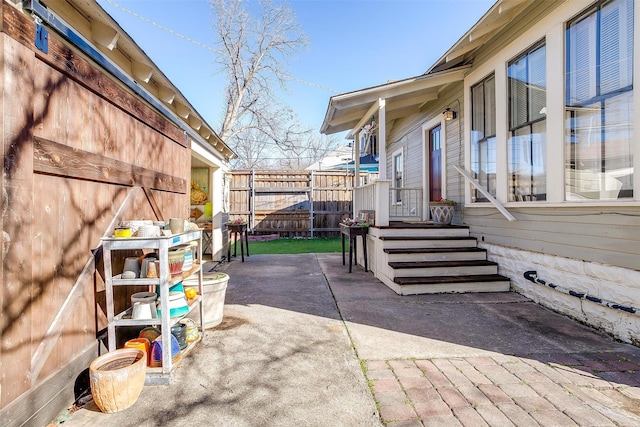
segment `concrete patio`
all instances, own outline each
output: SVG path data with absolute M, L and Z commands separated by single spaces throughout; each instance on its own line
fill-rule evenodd
M 450 294 L 399 297 L 358 265 L 350 275 L 338 254 L 299 255 L 252 255 L 243 263 L 236 259 L 217 268 L 230 275 L 223 324 L 209 330 L 200 346 L 182 362 L 170 386 L 146 386 L 134 407 L 115 414 L 101 414 L 93 403 L 59 418 L 67 426 L 101 425 L 106 426 L 370 426 L 481 426 L 485 425 L 548 426 L 640 426 L 640 348 L 624 344 L 544 308 L 515 293 Z

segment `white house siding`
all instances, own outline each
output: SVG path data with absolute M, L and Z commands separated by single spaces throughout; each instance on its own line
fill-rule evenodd
M 423 132 L 423 125 L 440 121 L 444 109 L 450 108 L 458 114 L 456 119 L 446 122 L 442 120 L 445 136 L 445 146 L 446 176 L 443 184 L 446 197 L 463 203 L 464 184 L 459 173 L 452 169 L 453 165 L 464 164 L 464 159 L 461 155 L 460 135 L 464 128 L 464 122 L 461 114 L 463 102 L 463 88 L 461 82 L 452 84 L 441 93 L 438 100 L 430 102 L 425 109 L 433 112 L 427 116 L 423 113 L 413 115 L 397 120 L 390 131 L 388 137 L 389 144 L 387 149 L 388 157 L 387 166 L 387 176 L 392 177 L 392 156 L 398 149 L 403 149 L 404 167 L 404 186 L 408 188 L 423 188 L 423 197 L 428 197 L 428 187 L 425 188 L 424 176 L 425 172 L 425 165 L 428 160 Z
M 464 211 L 464 223 L 471 227 L 471 234 L 483 242 L 557 256 L 637 270 L 640 262 L 640 218 L 637 207 L 626 207 L 604 206 L 594 207 L 584 206 L 580 207 L 558 206 L 509 208 L 509 211 L 516 217 L 517 221 L 509 222 L 493 207 L 467 207 Z M 635 304 L 640 307 L 640 293 Z
M 635 148 L 635 200 L 572 202 L 564 202 L 564 119 L 564 24 L 589 6 L 589 1 L 559 3 L 551 14 L 544 16 L 551 2 L 535 4 L 527 17 L 514 21 L 524 23 L 504 32 L 499 40 L 489 42 L 474 62 L 474 67 L 465 80 L 465 97 L 469 96 L 470 87 L 491 73 L 496 75 L 498 174 L 504 181 L 498 183 L 497 196 L 518 220 L 510 223 L 490 204 L 465 205 L 463 221 L 488 251 L 491 259 L 500 263 L 500 273 L 511 278 L 513 289 L 544 305 L 605 331 L 622 340 L 640 345 L 640 215 L 638 168 L 639 147 Z M 501 158 L 506 162 L 507 114 L 506 66 L 507 62 L 544 37 L 547 45 L 547 202 L 506 203 L 506 164 L 500 165 Z M 640 4 L 635 4 L 635 62 L 639 61 L 640 51 L 638 19 Z M 558 285 L 557 289 L 525 279 L 525 271 L 536 271 L 540 280 Z M 607 306 L 606 302 L 636 309 L 636 315 Z M 601 299 L 600 303 L 569 295 L 569 291 Z M 635 110 L 639 107 L 640 91 L 637 82 L 634 86 Z M 640 133 L 639 111 L 635 111 L 634 132 Z M 470 132 L 468 122 L 464 131 L 468 141 Z M 468 150 L 465 163 L 469 169 Z M 471 113 L 468 105 L 464 113 Z
M 460 204 L 456 210 L 459 210 L 464 202 L 464 197 L 465 181 L 461 174 L 453 169 L 454 165 L 464 166 L 464 146 L 462 136 L 464 132 L 464 114 L 463 87 L 462 83 L 458 83 L 446 94 L 445 105 L 453 110 L 457 112 L 457 118 L 453 120 L 444 122 L 446 129 L 446 162 L 447 166 L 446 187 L 446 198 L 455 200 Z
M 420 116 L 415 115 L 404 119 L 399 120 L 394 125 L 388 137 L 389 145 L 387 149 L 388 160 L 387 163 L 387 176 L 392 179 L 393 156 L 398 150 L 402 150 L 403 154 L 404 172 L 404 187 L 418 188 L 421 184 L 420 176 L 422 167 L 421 158 L 421 145 L 415 143 L 420 137 Z

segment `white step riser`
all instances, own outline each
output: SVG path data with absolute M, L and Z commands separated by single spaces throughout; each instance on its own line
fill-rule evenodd
M 486 260 L 486 252 L 443 252 L 441 253 L 429 253 L 407 254 L 387 254 L 387 258 L 388 262 L 412 262 L 435 261 L 449 261 L 472 260 Z
M 474 282 L 454 284 L 415 285 L 405 285 L 400 287 L 399 295 L 437 294 L 438 293 L 469 293 L 492 292 L 508 292 L 510 289 L 510 281 L 505 281 L 503 282 Z
M 448 267 L 415 268 L 399 269 L 393 269 L 394 273 L 394 277 L 421 277 L 444 276 L 459 276 L 470 275 L 493 274 L 498 274 L 498 269 L 497 265 L 489 265 L 487 266 L 470 266 Z
M 508 292 L 510 289 L 510 280 L 500 281 L 477 281 L 462 283 L 444 284 L 440 283 L 436 284 L 428 284 L 400 285 L 396 283 L 386 274 L 381 274 L 378 277 L 384 284 L 395 292 L 400 295 L 434 294 L 441 293 L 455 293 L 478 292 Z
M 469 237 L 469 229 L 465 228 L 428 229 L 379 229 L 379 235 L 382 236 L 415 237 L 413 236 L 430 237 Z
M 442 248 L 465 247 L 476 247 L 477 243 L 474 239 L 467 240 L 436 240 L 432 241 L 412 240 L 382 240 L 383 249 L 412 248 Z

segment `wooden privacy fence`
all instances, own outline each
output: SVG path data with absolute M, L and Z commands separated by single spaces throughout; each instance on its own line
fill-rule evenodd
M 352 204 L 353 172 L 339 171 L 272 171 L 234 170 L 232 175 L 229 198 L 229 212 L 231 221 L 240 218 L 247 219 L 250 231 L 254 234 L 270 234 L 277 233 L 282 237 L 334 237 L 339 235 L 339 223 L 341 218 L 352 215 Z M 361 174 L 361 182 L 370 180 L 378 174 Z

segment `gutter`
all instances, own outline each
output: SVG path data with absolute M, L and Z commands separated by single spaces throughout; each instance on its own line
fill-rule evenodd
M 101 67 L 114 76 L 137 95 L 147 102 L 181 129 L 195 141 L 199 143 L 214 155 L 220 156 L 224 159 L 223 155 L 212 147 L 204 138 L 187 125 L 172 111 L 150 94 L 125 72 L 111 61 L 98 50 L 94 48 L 92 44 L 74 30 L 64 21 L 37 0 L 23 0 L 23 8 L 42 20 L 45 23 L 96 63 Z M 235 155 L 235 153 L 221 141 L 230 152 Z

